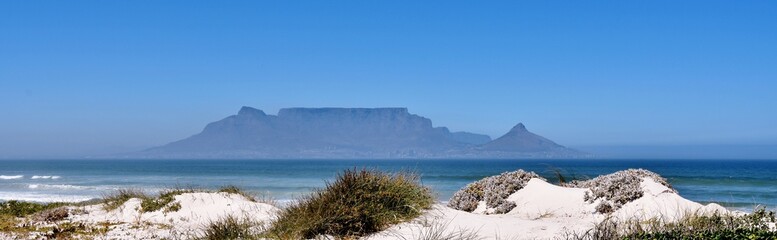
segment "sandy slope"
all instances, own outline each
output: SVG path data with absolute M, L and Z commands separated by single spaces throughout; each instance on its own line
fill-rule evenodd
M 253 202 L 238 194 L 196 192 L 198 193 L 186 193 L 175 196 L 173 203 L 178 202 L 181 206 L 180 210 L 167 212 L 160 210 L 152 212 L 140 212 L 141 199 L 131 199 L 116 209 L 106 212 L 101 205 L 94 205 L 83 207 L 84 212 L 70 217 L 70 221 L 87 223 L 96 225 L 108 223 L 112 225 L 109 232 L 98 238 L 113 239 L 148 239 L 169 238 L 173 239 L 194 237 L 201 234 L 201 229 L 207 224 L 229 215 L 240 217 L 248 217 L 258 221 L 269 222 L 278 209 L 270 204 Z
M 560 187 L 535 178 L 529 181 L 526 186 L 508 197 L 508 201 L 514 201 L 517 206 L 507 214 L 486 215 L 484 202 L 472 213 L 452 209 L 442 205 L 436 205 L 434 209 L 415 221 L 401 224 L 367 238 L 372 240 L 385 239 L 417 239 L 442 229 L 446 236 L 456 236 L 475 233 L 484 239 L 543 239 L 564 238 L 567 234 L 584 232 L 606 218 L 604 214 L 596 213 L 595 207 L 599 202 L 587 203 L 583 198 L 588 189 Z M 643 178 L 641 186 L 645 194 L 641 198 L 626 204 L 611 215 L 623 220 L 647 219 L 658 217 L 668 221 L 675 220 L 688 213 L 696 213 L 729 212 L 718 204 L 703 205 L 683 198 L 674 191 L 648 178 Z
M 533 178 L 527 182 L 526 186 L 510 195 L 506 200 L 516 202 L 516 207 L 504 214 L 488 214 L 484 202 L 472 213 L 456 210 L 440 204 L 436 205 L 422 216 L 410 222 L 399 224 L 384 231 L 364 238 L 373 240 L 392 239 L 419 239 L 433 233 L 441 233 L 448 236 L 468 235 L 475 234 L 485 239 L 543 239 L 564 238 L 567 234 L 584 232 L 609 216 L 597 213 L 595 209 L 599 202 L 585 202 L 584 197 L 590 190 L 582 188 L 563 187 L 551 184 L 537 178 Z M 255 221 L 270 222 L 279 209 L 269 204 L 250 201 L 239 194 L 197 192 L 177 195 L 171 204 L 179 203 L 181 208 L 176 211 L 159 210 L 152 212 L 140 212 L 141 199 L 131 199 L 116 209 L 106 212 L 101 204 L 82 207 L 70 207 L 71 214 L 66 221 L 82 223 L 92 226 L 107 226 L 108 231 L 93 237 L 100 239 L 185 239 L 201 236 L 203 227 L 208 223 L 229 215 L 249 218 Z M 642 179 L 640 186 L 644 193 L 642 197 L 626 204 L 610 215 L 613 219 L 627 220 L 659 218 L 665 221 L 674 221 L 689 213 L 698 213 L 729 212 L 718 204 L 703 205 L 683 198 L 673 190 L 646 177 Z M 0 239 L 5 237 L 0 232 Z

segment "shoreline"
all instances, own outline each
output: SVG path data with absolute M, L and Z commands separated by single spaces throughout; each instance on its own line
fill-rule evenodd
M 721 215 L 744 216 L 751 213 L 727 209 L 715 203 L 702 204 L 683 198 L 659 176 L 640 172 L 644 170 L 628 170 L 600 176 L 591 180 L 569 183 L 587 187 L 562 186 L 551 183 L 540 177 L 521 178 L 518 189 L 502 197 L 513 206 L 502 212 L 483 199 L 475 201 L 477 208 L 470 210 L 456 210 L 458 201 L 434 201 L 433 205 L 419 216 L 362 238 L 367 240 L 412 239 L 432 231 L 442 235 L 476 234 L 484 239 L 497 239 L 505 237 L 520 239 L 546 239 L 586 233 L 596 226 L 612 219 L 621 222 L 640 221 L 656 219 L 666 223 L 680 221 L 688 216 L 704 216 Z M 250 220 L 257 231 L 265 231 L 284 209 L 298 203 L 293 200 L 283 201 L 255 199 L 252 195 L 233 187 L 225 190 L 168 189 L 154 196 L 128 190 L 87 202 L 68 204 L 64 206 L 43 211 L 44 215 L 56 209 L 65 208 L 64 218 L 40 221 L 40 212 L 14 221 L 28 222 L 20 226 L 37 226 L 32 229 L 18 230 L 29 237 L 36 238 L 50 234 L 62 224 L 80 224 L 80 233 L 101 239 L 166 238 L 175 237 L 198 238 L 207 232 L 207 225 L 229 218 Z M 640 193 L 639 197 L 633 197 L 622 205 L 614 205 L 612 210 L 602 210 L 600 206 L 615 203 L 611 198 L 628 193 L 635 190 Z M 623 189 L 616 191 L 616 195 L 597 195 L 596 190 L 609 184 L 637 186 L 633 190 Z M 483 179 L 470 185 L 505 175 L 516 181 L 518 175 L 508 175 L 504 174 Z M 18 236 L 0 231 L 0 237 Z

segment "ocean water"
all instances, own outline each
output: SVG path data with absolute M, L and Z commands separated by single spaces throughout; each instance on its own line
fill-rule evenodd
M 0 200 L 20 200 L 44 202 L 59 201 L 82 201 L 100 197 L 117 189 L 132 188 L 154 193 L 166 188 L 185 187 L 214 189 L 226 185 L 234 185 L 254 193 L 280 201 L 290 201 L 324 186 L 326 181 L 332 181 L 338 173 L 346 169 L 365 168 L 389 171 L 412 171 L 421 175 L 422 183 L 434 189 L 441 201 L 447 201 L 455 191 L 469 183 L 485 177 L 519 169 L 533 171 L 556 183 L 552 169 L 559 169 L 569 179 L 574 178 L 583 179 L 630 168 L 642 168 L 659 173 L 669 181 L 684 197 L 697 202 L 716 202 L 733 209 L 751 210 L 758 205 L 773 209 L 777 208 L 777 160 L 586 160 L 0 160 Z

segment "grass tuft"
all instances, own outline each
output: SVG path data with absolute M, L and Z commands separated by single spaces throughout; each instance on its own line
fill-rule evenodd
M 9 201 L 0 203 L 0 215 L 8 215 L 16 217 L 23 217 L 43 211 L 69 205 L 69 203 L 63 203 L 59 202 L 51 203 L 41 203 L 18 201 L 13 200 Z
M 330 235 L 342 238 L 350 238 L 362 236 L 383 230 L 391 225 L 406 221 L 420 216 L 422 210 L 430 208 L 435 199 L 430 190 L 420 184 L 418 176 L 411 173 L 388 174 L 374 170 L 354 170 L 345 170 L 335 181 L 327 184 L 325 188 L 299 200 L 297 203 L 282 210 L 278 218 L 272 225 L 268 232 L 269 237 L 284 239 L 314 238 L 319 235 Z
M 225 217 L 216 221 L 211 222 L 205 226 L 204 235 L 201 239 L 206 240 L 238 239 L 261 239 L 256 232 L 261 225 L 260 223 L 254 222 L 248 219 L 235 217 L 231 215 Z
M 189 193 L 194 192 L 194 190 L 188 189 L 171 189 L 161 192 L 157 198 L 144 198 L 141 204 L 141 210 L 144 212 L 151 212 L 159 210 L 163 208 L 165 212 L 176 211 L 180 210 L 180 204 L 174 204 L 167 206 L 175 200 L 175 196 L 180 195 L 184 193 Z
M 413 232 L 411 238 L 401 235 L 394 236 L 398 239 L 407 240 L 481 240 L 486 238 L 479 236 L 479 231 L 471 229 L 459 229 L 451 230 L 449 226 L 450 222 L 445 222 L 433 221 L 429 226 L 420 228 L 418 232 Z
M 717 213 L 709 215 L 691 214 L 676 222 L 663 222 L 658 220 L 640 221 L 619 221 L 611 219 L 607 219 L 596 225 L 592 230 L 579 234 L 569 234 L 566 239 L 583 240 L 614 239 L 777 239 L 777 232 L 773 227 L 775 220 L 775 213 L 761 208 L 752 213 L 740 216 L 729 214 L 721 214 Z
M 139 190 L 133 189 L 118 189 L 120 190 L 103 195 L 102 199 L 103 207 L 106 211 L 110 211 L 116 209 L 132 198 L 138 198 L 144 200 L 150 198 L 146 194 Z
M 16 230 L 19 222 L 19 220 L 15 217 L 11 215 L 7 214 L 0 214 L 0 232 L 4 232 L 6 233 L 11 232 Z
M 247 193 L 238 187 L 233 185 L 228 185 L 220 188 L 217 192 L 220 192 L 232 194 L 236 194 L 240 195 L 253 202 L 257 202 L 256 201 L 255 197 L 250 194 Z
M 157 197 L 152 197 L 147 195 L 141 191 L 132 189 L 121 189 L 103 196 L 104 210 L 109 211 L 114 210 L 129 200 L 133 198 L 141 199 L 141 211 L 146 212 L 153 212 L 162 209 L 166 212 L 176 211 L 180 209 L 180 204 L 172 203 L 175 199 L 175 196 L 185 193 L 190 193 L 195 191 L 191 189 L 171 189 L 162 191 Z

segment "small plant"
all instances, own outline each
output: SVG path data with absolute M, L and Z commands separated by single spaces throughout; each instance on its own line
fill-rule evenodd
M 429 189 L 420 185 L 418 176 L 410 173 L 389 174 L 373 170 L 346 170 L 336 178 L 335 182 L 327 183 L 325 188 L 299 200 L 297 203 L 282 210 L 278 218 L 272 225 L 267 234 L 272 238 L 288 239 L 313 238 L 319 235 L 330 235 L 342 238 L 349 238 L 362 236 L 383 230 L 394 224 L 410 220 L 421 215 L 423 209 L 429 209 L 434 201 L 434 197 Z
M 35 214 L 32 218 L 36 220 L 41 221 L 53 222 L 62 220 L 66 218 L 70 215 L 69 211 L 67 207 L 58 207 L 56 208 L 55 208 L 44 210 Z
M 237 194 L 242 196 L 249 200 L 249 201 L 256 202 L 256 199 L 251 195 L 247 193 L 241 189 L 233 185 L 228 185 L 223 187 L 222 187 L 216 192 L 220 192 L 232 194 Z
M 523 188 L 530 179 L 535 178 L 546 180 L 533 172 L 527 172 L 523 170 L 518 170 L 511 172 L 506 172 L 499 175 L 488 177 L 467 185 L 467 186 L 456 192 L 450 200 L 448 206 L 455 209 L 470 212 L 474 211 L 477 207 L 480 201 L 485 201 L 488 208 L 492 208 L 494 213 L 507 213 L 515 207 L 515 203 L 506 200 L 510 195 Z
M 247 219 L 235 217 L 231 215 L 229 215 L 217 221 L 211 222 L 204 228 L 204 236 L 200 239 L 207 240 L 241 239 L 260 239 L 259 236 L 254 232 L 262 225 L 259 223 L 253 222 Z
M 0 214 L 0 232 L 11 232 L 15 230 L 16 230 L 18 223 L 18 219 L 15 217 L 11 215 L 5 214 Z
M 129 200 L 133 198 L 138 198 L 143 200 L 150 199 L 146 194 L 139 190 L 131 189 L 121 189 L 103 196 L 102 199 L 103 207 L 106 211 L 110 211 L 115 209 L 122 205 Z
M 182 206 L 181 205 L 179 202 L 175 202 L 166 207 L 163 211 L 164 213 L 175 212 L 179 211 L 180 210 Z
M 428 226 L 419 228 L 417 232 L 413 231 L 411 238 L 398 234 L 395 236 L 397 239 L 408 240 L 480 240 L 485 238 L 480 236 L 478 231 L 471 229 L 461 229 L 451 230 L 449 226 L 450 222 L 446 222 L 434 221 Z
M 186 189 L 172 189 L 161 192 L 157 198 L 144 198 L 141 204 L 141 210 L 144 212 L 151 212 L 159 210 L 166 207 L 175 200 L 175 196 L 180 195 L 184 193 L 190 193 L 194 190 Z M 174 204 L 169 207 L 163 210 L 167 212 L 176 211 L 180 209 L 180 204 Z

